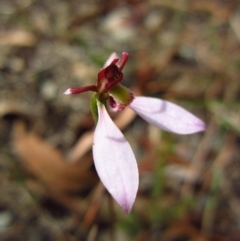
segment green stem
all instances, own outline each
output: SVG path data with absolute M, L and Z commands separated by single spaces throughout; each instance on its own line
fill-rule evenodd
M 95 122 L 96 124 L 98 120 L 98 114 L 97 101 L 98 101 L 95 94 L 94 94 L 91 99 L 91 110 L 93 117 L 93 118 Z

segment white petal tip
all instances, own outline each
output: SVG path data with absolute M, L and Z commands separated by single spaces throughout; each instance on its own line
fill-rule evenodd
M 127 216 L 131 211 L 136 198 L 137 190 L 133 190 L 134 196 L 126 195 L 126 194 L 121 197 L 122 198 L 115 199 L 122 209 Z
M 67 95 L 73 94 L 71 92 L 71 91 L 70 87 L 69 89 L 68 89 L 62 94 Z
M 120 205 L 122 204 L 115 199 L 120 206 L 125 215 L 129 215 L 132 209 L 133 204 L 128 204 L 130 205 L 126 204 Z
M 206 131 L 207 127 L 205 123 L 203 122 L 201 127 L 200 130 L 201 131 Z
M 125 215 L 129 215 L 130 211 L 131 213 L 132 208 L 123 208 L 123 212 L 124 210 Z
M 189 123 L 189 125 L 181 128 L 180 129 L 170 130 L 168 131 L 178 134 L 183 135 L 187 135 L 196 133 L 206 131 L 206 127 L 205 123 L 200 120 L 198 120 L 193 124 L 194 123 Z
M 195 127 L 192 128 L 193 133 L 202 132 L 202 131 L 206 131 L 207 127 L 205 123 L 199 119 L 196 124 Z

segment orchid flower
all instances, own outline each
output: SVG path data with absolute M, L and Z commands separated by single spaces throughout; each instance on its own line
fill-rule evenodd
M 205 130 L 205 123 L 186 110 L 170 102 L 155 98 L 147 97 L 140 97 L 136 96 L 128 89 L 120 84 L 123 77 L 122 70 L 128 59 L 128 54 L 124 51 L 120 59 L 116 53 L 112 53 L 98 74 L 97 84 L 83 87 L 67 89 L 64 93 L 65 95 L 82 93 L 88 91 L 96 92 L 93 96 L 91 104 L 93 116 L 97 124 L 94 134 L 93 141 L 93 155 L 95 167 L 100 179 L 108 191 L 127 215 L 130 212 L 136 197 L 139 181 L 139 174 L 136 160 L 132 150 L 129 144 L 121 132 L 114 123 L 108 114 L 108 110 L 116 112 L 121 111 L 128 106 L 147 122 L 156 126 L 163 130 L 179 134 L 189 134 L 199 132 Z

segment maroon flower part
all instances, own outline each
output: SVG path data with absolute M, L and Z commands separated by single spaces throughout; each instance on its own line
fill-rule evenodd
M 114 62 L 113 60 L 113 63 L 108 66 L 109 67 L 104 68 L 99 72 L 98 77 L 98 92 L 105 92 L 117 84 L 121 81 L 123 77 L 123 73 L 122 72 L 118 67 L 117 65 L 113 64 Z
M 120 60 L 116 53 L 113 53 L 108 59 L 98 74 L 97 85 L 92 85 L 83 87 L 73 88 L 69 88 L 63 93 L 67 95 L 70 94 L 77 94 L 82 93 L 88 91 L 92 91 L 97 93 L 99 101 L 106 102 L 110 110 L 115 111 L 120 111 L 130 104 L 133 99 L 133 95 L 131 91 L 119 84 L 123 78 L 122 70 L 126 63 L 128 59 L 128 54 L 125 52 L 122 53 L 122 57 Z
M 97 86 L 93 85 L 89 86 L 81 87 L 74 88 L 71 88 L 67 89 L 64 93 L 66 95 L 73 94 L 77 94 L 89 91 L 97 92 Z

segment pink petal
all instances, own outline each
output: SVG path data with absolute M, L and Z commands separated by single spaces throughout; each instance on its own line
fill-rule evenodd
M 102 182 L 106 188 L 113 197 L 117 202 L 123 209 L 126 214 L 130 212 L 133 204 L 135 200 L 138 187 L 138 180 L 139 180 L 137 163 L 135 157 L 131 148 L 129 144 L 126 140 L 121 132 L 113 122 L 109 116 L 106 110 L 104 105 L 98 103 L 98 115 L 99 113 L 98 121 L 94 135 L 93 154 L 95 166 L 98 174 Z
M 92 91 L 97 92 L 97 87 L 94 85 L 89 85 L 91 86 L 78 87 L 74 88 L 70 88 L 66 90 L 63 94 L 68 95 L 73 94 L 77 94 L 89 91 Z
M 199 119 L 195 116 L 186 110 L 179 106 L 170 102 L 162 100 L 156 98 L 144 97 L 135 97 L 134 101 L 128 106 L 131 108 L 140 116 L 145 120 L 150 123 L 164 130 L 180 134 L 189 134 L 204 131 L 206 127 L 205 126 L 204 122 Z

